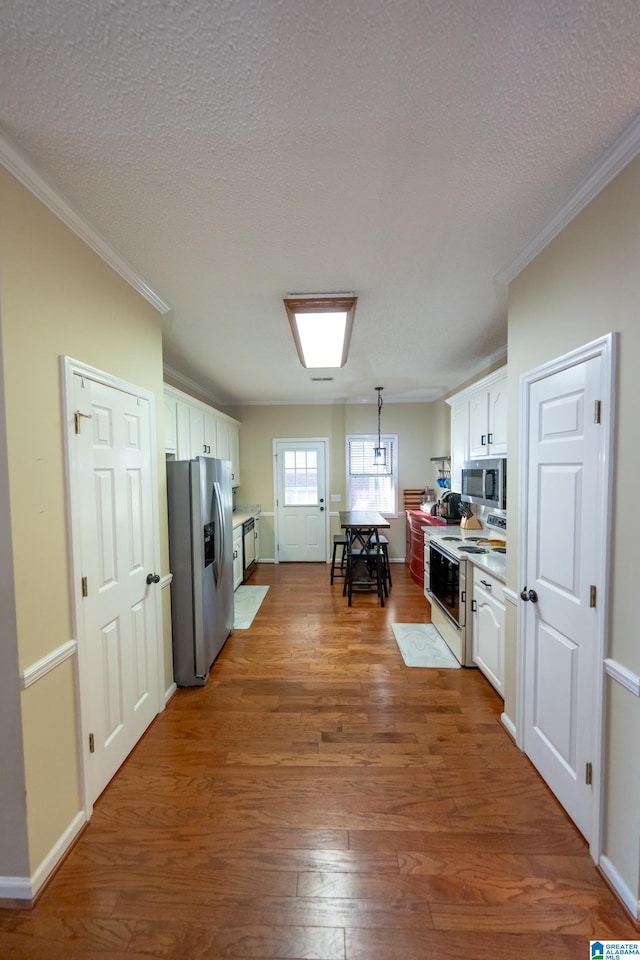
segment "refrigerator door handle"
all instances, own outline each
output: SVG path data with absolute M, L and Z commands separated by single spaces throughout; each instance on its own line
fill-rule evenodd
M 222 502 L 222 491 L 219 481 L 214 481 L 214 491 L 217 516 L 218 537 L 216 539 L 216 548 L 217 552 L 216 559 L 216 565 L 217 579 L 221 578 L 224 566 L 223 562 L 225 543 L 224 518 Z

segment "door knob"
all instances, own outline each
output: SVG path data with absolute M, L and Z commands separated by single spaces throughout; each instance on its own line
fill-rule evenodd
M 535 590 L 531 589 L 530 589 L 528 593 L 528 597 L 529 601 L 533 603 L 537 603 L 538 599 L 538 596 Z
M 321 507 L 319 508 L 321 512 L 324 511 L 325 508 L 323 506 L 319 506 Z
M 521 599 L 527 602 L 537 603 L 538 599 L 538 595 L 534 589 L 527 590 L 526 584 L 520 595 Z
M 146 583 L 149 585 L 153 584 L 157 584 L 160 580 L 160 576 L 156 573 L 149 573 L 146 578 Z

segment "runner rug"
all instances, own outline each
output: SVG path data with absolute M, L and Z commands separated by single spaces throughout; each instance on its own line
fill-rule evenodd
M 236 590 L 234 596 L 234 629 L 248 629 L 252 622 L 266 595 L 269 588 L 268 586 L 249 586 L 241 585 Z
M 405 664 L 410 667 L 451 668 L 459 668 L 460 664 L 444 641 L 435 627 L 431 624 L 409 624 L 393 623 L 392 629 Z

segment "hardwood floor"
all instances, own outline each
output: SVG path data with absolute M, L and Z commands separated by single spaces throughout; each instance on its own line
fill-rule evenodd
M 590 939 L 638 939 L 640 933 L 596 871 L 582 838 L 499 722 L 502 703 L 479 671 L 405 668 L 390 625 L 428 620 L 429 607 L 402 565 L 393 566 L 393 588 L 384 610 L 373 595 L 357 595 L 349 609 L 338 581 L 331 587 L 327 565 L 259 565 L 251 583 L 271 586 L 253 625 L 229 638 L 204 689 L 179 690 L 99 799 L 92 820 L 32 911 L 0 910 L 0 957 L 7 960 L 201 960 L 277 960 L 424 960 L 428 957 L 492 960 L 588 960 Z

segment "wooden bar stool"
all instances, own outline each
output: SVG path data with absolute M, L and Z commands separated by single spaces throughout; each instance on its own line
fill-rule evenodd
M 352 597 L 354 592 L 376 592 L 381 606 L 385 606 L 385 596 L 388 595 L 386 581 L 384 563 L 384 555 L 379 543 L 373 541 L 366 547 L 354 546 L 352 539 L 347 542 L 346 563 L 346 572 L 343 593 L 348 599 L 348 605 L 352 606 Z
M 333 547 L 330 578 L 330 583 L 333 584 L 335 577 L 345 578 L 346 572 L 346 563 L 347 541 L 347 536 L 342 534 L 337 534 L 333 536 Z M 337 565 L 337 552 L 339 547 L 342 547 L 339 565 Z

